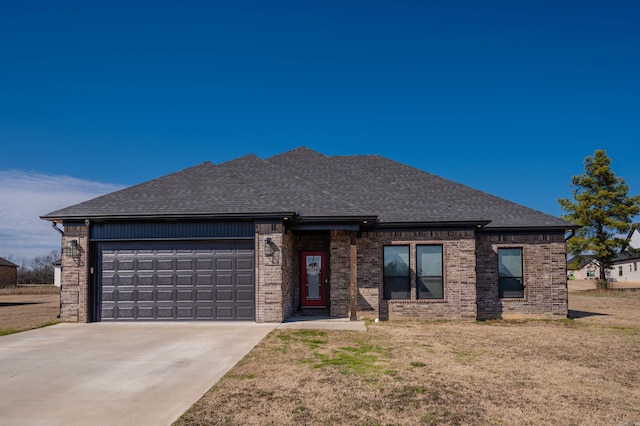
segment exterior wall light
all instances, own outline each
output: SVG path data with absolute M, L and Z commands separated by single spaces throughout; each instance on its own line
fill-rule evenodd
M 78 240 L 68 240 L 66 246 L 66 253 L 74 259 L 77 260 L 80 258 L 80 253 L 78 244 Z
M 265 256 L 269 258 L 273 258 L 275 254 L 279 251 L 279 249 L 273 241 L 271 237 L 267 237 L 265 240 L 264 251 Z

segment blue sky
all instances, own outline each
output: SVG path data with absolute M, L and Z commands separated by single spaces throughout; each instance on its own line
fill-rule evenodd
M 598 149 L 607 149 L 615 172 L 626 179 L 632 194 L 640 193 L 637 153 L 640 130 L 640 4 L 636 1 L 214 1 L 38 2 L 4 2 L 0 7 L 0 161 L 0 256 L 34 256 L 59 245 L 59 236 L 36 216 L 117 188 L 145 181 L 206 161 L 218 163 L 252 153 L 264 158 L 304 145 L 328 155 L 379 154 L 554 215 L 562 214 L 556 198 L 570 196 L 570 177 L 583 171 L 583 159 Z

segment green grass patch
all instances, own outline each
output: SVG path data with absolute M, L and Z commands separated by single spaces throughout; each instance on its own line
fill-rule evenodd
M 426 365 L 424 362 L 416 361 L 412 362 L 409 364 L 413 367 L 419 367 L 417 368 L 425 367 Z
M 315 362 L 312 368 L 317 368 L 336 367 L 341 374 L 370 375 L 376 375 L 384 373 L 385 369 L 381 365 L 377 364 L 380 360 L 378 355 L 374 353 L 377 350 L 372 345 L 362 344 L 356 347 L 342 347 L 332 351 L 330 355 L 315 353 Z
M 455 348 L 452 352 L 454 359 L 460 363 L 465 364 L 470 364 L 477 363 L 480 359 L 480 354 L 471 350 L 467 350 L 459 348 Z

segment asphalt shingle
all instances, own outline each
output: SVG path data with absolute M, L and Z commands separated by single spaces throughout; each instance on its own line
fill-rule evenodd
M 50 220 L 59 220 L 79 218 L 107 218 L 179 216 L 220 216 L 229 215 L 286 214 L 295 212 L 301 217 L 377 216 L 380 224 L 490 221 L 486 228 L 570 228 L 574 226 L 569 222 L 377 155 L 347 156 L 326 156 L 306 148 L 302 147 L 264 160 L 252 154 L 218 165 L 208 162 L 156 179 L 49 213 L 42 218 Z

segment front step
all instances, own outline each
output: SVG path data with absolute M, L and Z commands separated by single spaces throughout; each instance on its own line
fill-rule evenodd
M 330 309 L 327 307 L 301 307 L 296 314 L 299 316 L 309 316 L 330 317 Z

